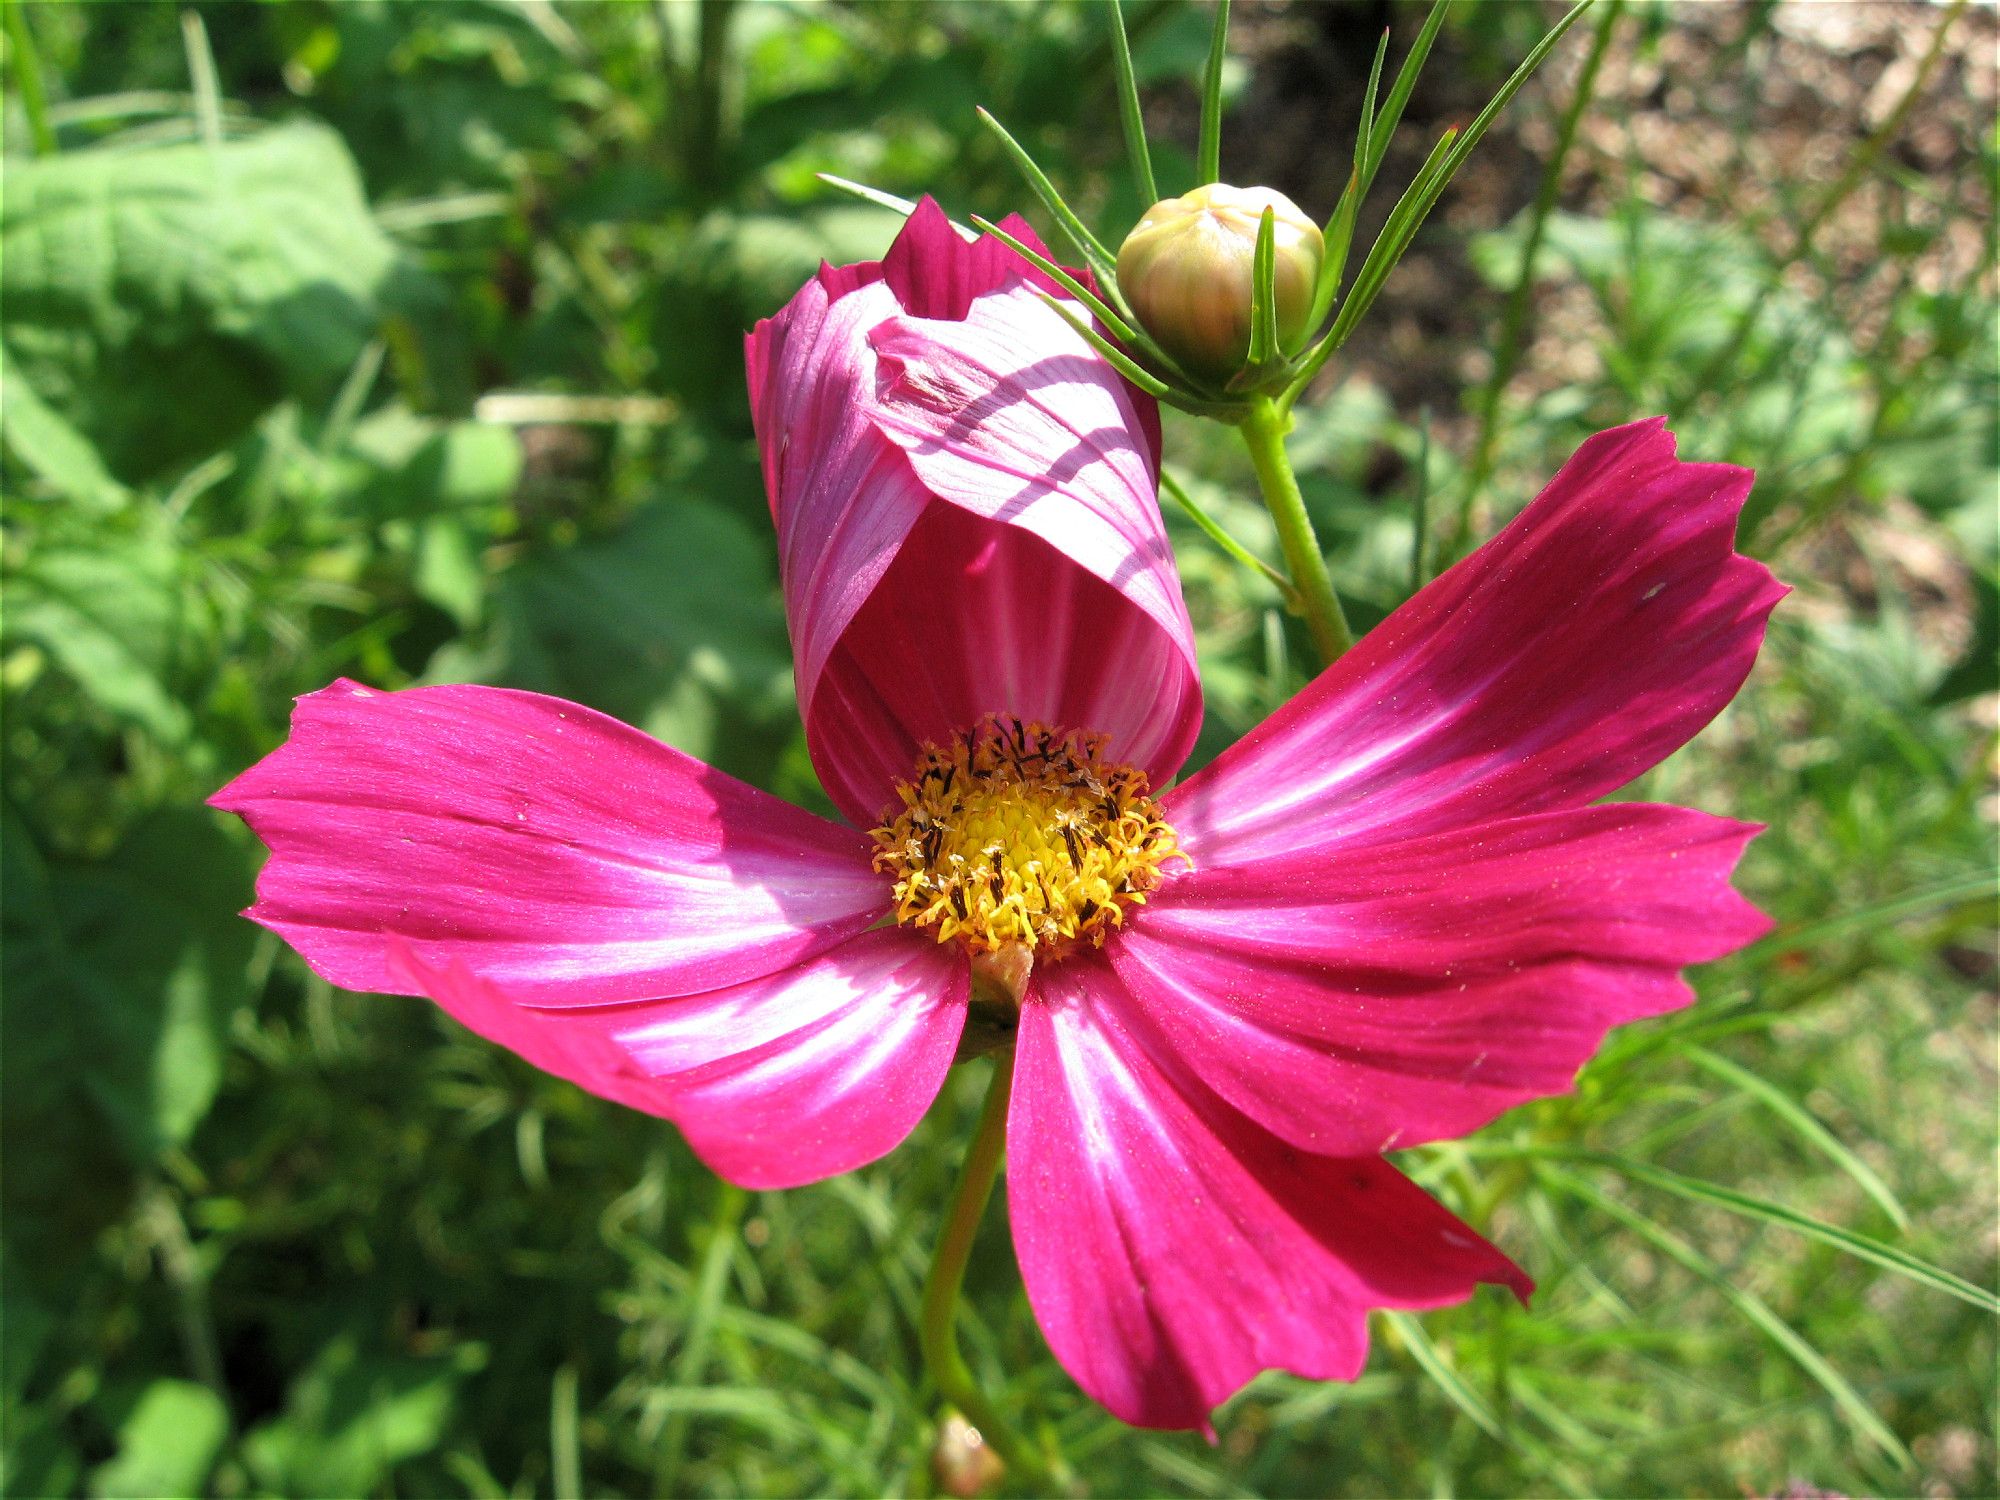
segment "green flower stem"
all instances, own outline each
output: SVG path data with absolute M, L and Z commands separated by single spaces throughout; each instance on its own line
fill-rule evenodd
M 1323 664 L 1330 664 L 1352 646 L 1354 639 L 1334 587 L 1285 449 L 1285 438 L 1292 425 L 1290 416 L 1271 397 L 1257 397 L 1237 426 L 1250 455 L 1265 502 L 1275 522 L 1293 588 Z
M 951 1201 L 923 1294 L 920 1321 L 920 1343 L 925 1364 L 942 1398 L 967 1418 L 1018 1479 L 1040 1494 L 1054 1491 L 1047 1468 L 1026 1442 L 1014 1432 L 976 1383 L 959 1348 L 953 1321 L 969 1256 L 1001 1165 L 1014 1065 L 1012 1048 L 994 1053 L 993 1077 Z

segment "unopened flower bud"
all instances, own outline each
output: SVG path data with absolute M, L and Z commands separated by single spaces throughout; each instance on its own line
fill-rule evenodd
M 1148 333 L 1177 361 L 1193 373 L 1222 381 L 1243 367 L 1250 346 L 1254 257 L 1261 217 L 1268 207 L 1274 214 L 1274 287 L 1279 345 L 1289 350 L 1306 331 L 1325 248 L 1320 228 L 1285 195 L 1263 187 L 1241 189 L 1217 182 L 1153 205 L 1126 239 L 1117 257 L 1117 282 Z

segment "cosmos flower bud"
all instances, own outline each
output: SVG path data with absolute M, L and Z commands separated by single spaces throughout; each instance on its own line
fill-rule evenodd
M 1253 264 L 1261 217 L 1266 207 L 1274 210 L 1275 290 L 1279 346 L 1289 349 L 1304 335 L 1325 250 L 1320 228 L 1285 195 L 1264 187 L 1238 188 L 1217 182 L 1154 205 L 1125 240 L 1117 257 L 1117 282 L 1147 331 L 1190 372 L 1223 381 L 1242 367 L 1248 354 L 1252 320 Z

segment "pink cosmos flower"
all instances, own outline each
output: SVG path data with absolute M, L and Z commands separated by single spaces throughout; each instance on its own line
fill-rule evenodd
M 1192 637 L 1156 504 L 1157 416 L 1037 298 L 1035 278 L 991 243 L 965 244 L 927 203 L 881 263 L 825 270 L 748 340 L 751 383 L 813 762 L 851 827 L 805 813 L 588 709 L 532 694 L 456 685 L 382 694 L 344 681 L 301 700 L 288 742 L 217 795 L 271 846 L 251 916 L 291 941 L 317 973 L 348 989 L 425 993 L 475 1031 L 597 1094 L 674 1121 L 717 1172 L 754 1189 L 804 1184 L 889 1152 L 928 1108 L 956 1054 L 978 971 L 1014 985 L 1015 1082 L 1007 1133 L 1009 1212 L 1029 1299 L 1055 1353 L 1088 1393 L 1128 1423 L 1190 1428 L 1261 1368 L 1346 1380 L 1363 1368 L 1368 1310 L 1458 1303 L 1482 1280 L 1530 1291 L 1522 1271 L 1387 1162 L 1382 1152 L 1469 1132 L 1520 1101 L 1565 1090 L 1611 1026 L 1686 1003 L 1680 968 L 1727 954 L 1768 925 L 1728 884 L 1753 827 L 1679 807 L 1598 802 L 1688 740 L 1739 688 L 1782 587 L 1731 543 L 1749 472 L 1681 461 L 1659 421 L 1592 437 L 1515 523 L 1404 606 L 1240 744 L 1170 791 L 1200 717 Z

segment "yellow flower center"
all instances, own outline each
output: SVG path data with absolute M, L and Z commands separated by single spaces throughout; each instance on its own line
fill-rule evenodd
M 926 746 L 912 779 L 897 786 L 901 808 L 873 831 L 875 868 L 894 876 L 895 918 L 902 924 L 934 930 L 939 943 L 956 938 L 975 956 L 1024 947 L 1039 961 L 1059 957 L 1081 945 L 1100 946 L 1158 883 L 1166 860 L 1187 858 L 1152 797 L 1144 771 L 1099 759 L 1107 737 L 997 716 L 986 718 L 945 747 Z

